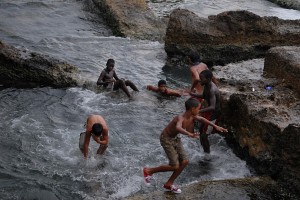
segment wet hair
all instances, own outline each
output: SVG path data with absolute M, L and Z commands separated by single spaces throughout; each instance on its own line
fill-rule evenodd
M 95 123 L 92 127 L 92 133 L 97 136 L 100 136 L 103 130 L 103 126 L 99 123 Z
M 108 66 L 110 64 L 115 64 L 115 63 L 114 59 L 108 59 L 107 62 L 106 66 L 107 65 Z
M 199 56 L 198 52 L 194 51 L 190 53 L 189 57 L 190 59 L 193 63 L 200 62 L 200 54 Z
M 158 83 L 158 87 L 162 85 L 166 85 L 166 81 L 164 80 L 159 80 Z
M 204 70 L 198 75 L 203 75 L 204 77 L 208 79 L 212 79 L 213 75 L 213 73 L 209 70 Z
M 193 98 L 190 98 L 185 102 L 185 106 L 186 110 L 190 110 L 191 108 L 198 107 L 200 103 L 197 99 Z

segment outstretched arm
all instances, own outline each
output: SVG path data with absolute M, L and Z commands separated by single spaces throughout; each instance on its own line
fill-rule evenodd
M 169 89 L 167 89 L 167 95 L 172 96 L 181 97 L 181 94 L 177 91 Z
M 158 88 L 154 86 L 150 85 L 147 85 L 146 88 L 151 91 L 157 92 L 158 90 Z
M 203 117 L 199 116 L 197 116 L 196 119 L 202 122 L 211 126 L 219 132 L 226 132 L 227 134 L 228 130 L 215 124 L 208 120 Z

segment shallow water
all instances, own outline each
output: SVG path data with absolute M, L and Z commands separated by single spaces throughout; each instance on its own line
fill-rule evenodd
M 119 199 L 135 193 L 145 193 L 156 190 L 161 190 L 161 186 L 171 173 L 162 173 L 156 176 L 156 185 L 149 188 L 143 186 L 140 170 L 142 166 L 155 166 L 167 162 L 164 153 L 159 143 L 160 132 L 175 115 L 184 111 L 183 104 L 187 97 L 172 99 L 161 98 L 145 90 L 147 84 L 156 84 L 159 79 L 166 79 L 171 88 L 186 88 L 191 84 L 187 68 L 180 73 L 172 70 L 162 70 L 166 56 L 161 43 L 114 37 L 92 9 L 89 1 L 34 1 L 30 0 L 14 1 L 5 0 L 0 2 L 0 39 L 15 46 L 24 48 L 64 60 L 79 67 L 82 82 L 95 83 L 108 58 L 116 59 L 116 69 L 119 76 L 130 79 L 140 88 L 140 93 L 133 93 L 134 99 L 129 101 L 123 92 L 99 92 L 94 87 L 82 88 L 55 89 L 51 88 L 17 89 L 11 88 L 0 91 L 0 149 L 2 153 L 0 161 L 0 199 Z M 220 135 L 213 135 L 210 137 L 212 148 L 211 156 L 207 159 L 200 147 L 199 141 L 182 137 L 186 149 L 191 162 L 175 182 L 181 186 L 196 181 L 247 177 L 252 175 L 245 162 L 236 157 Z M 78 148 L 79 133 L 83 131 L 86 118 L 91 114 L 100 114 L 105 117 L 109 127 L 110 145 L 104 156 L 96 155 L 97 144 L 90 142 L 89 160 L 85 162 Z M 213 4 L 214 1 L 204 1 L 200 4 L 195 1 L 173 1 L 174 7 L 185 6 L 196 9 L 200 5 L 206 14 L 214 14 L 226 8 L 231 2 L 238 7 L 245 8 L 242 4 L 227 0 Z M 255 1 L 247 6 L 257 9 L 258 5 L 265 9 L 279 9 L 282 14 L 289 15 L 289 11 L 263 1 Z M 154 9 L 164 12 L 166 1 L 159 1 Z M 254 66 L 262 63 L 253 61 Z

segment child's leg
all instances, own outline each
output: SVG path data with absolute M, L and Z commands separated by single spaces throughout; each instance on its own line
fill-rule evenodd
M 140 91 L 138 89 L 134 84 L 134 83 L 128 80 L 125 81 L 126 86 L 131 86 L 129 87 L 135 91 Z
M 172 174 L 170 178 L 169 177 L 168 181 L 163 185 L 168 187 L 172 185 L 173 185 L 174 182 L 176 178 L 180 175 L 183 170 L 187 165 L 189 161 L 187 160 L 183 160 L 175 170 Z

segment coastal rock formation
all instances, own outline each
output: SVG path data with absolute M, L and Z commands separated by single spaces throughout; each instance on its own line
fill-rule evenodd
M 183 9 L 176 9 L 171 13 L 166 34 L 165 43 L 165 49 L 169 58 L 167 65 L 174 65 L 174 62 L 180 61 L 190 54 L 191 49 L 199 52 L 203 61 L 211 65 L 222 65 L 233 62 L 263 57 L 268 49 L 272 47 L 285 45 L 292 46 L 300 45 L 300 20 L 283 20 L 276 17 L 262 17 L 247 11 L 232 11 L 224 12 L 207 18 L 202 18 L 190 11 Z
M 269 0 L 269 1 L 277 4 L 285 8 L 300 10 L 300 1 L 298 0 Z
M 145 1 L 146 0 L 93 0 L 93 2 L 100 11 L 102 12 L 101 15 L 106 21 L 108 26 L 110 26 L 115 36 L 130 37 L 140 39 L 144 39 L 158 41 L 162 41 L 165 35 L 166 27 L 166 23 L 155 15 L 150 9 Z
M 75 67 L 64 62 L 45 56 L 35 53 L 31 53 L 27 51 L 22 51 L 14 47 L 7 45 L 0 41 L 0 84 L 4 87 L 16 87 L 27 88 L 45 86 L 49 86 L 57 88 L 68 87 L 77 85 L 77 81 L 78 69 Z
M 295 199 L 298 197 L 291 195 L 268 177 L 248 177 L 250 178 L 239 179 L 225 180 L 209 181 L 205 181 L 188 185 L 182 187 L 182 194 L 174 194 L 170 192 L 157 191 L 155 192 L 145 194 L 135 195 L 134 196 L 125 198 L 127 200 L 147 200 L 168 199 L 187 200 L 185 199 L 194 200 L 204 199 L 213 200 L 231 200 L 236 199 L 243 200 L 250 199 L 255 200 L 262 199 L 266 200 L 281 199 Z
M 280 79 L 284 79 L 285 82 L 288 88 L 290 88 L 294 90 L 300 95 L 300 81 L 299 83 L 300 77 L 300 47 L 277 47 L 269 50 L 266 55 L 265 60 L 264 71 L 266 75 L 275 77 Z
M 298 88 L 290 87 L 294 84 L 298 84 L 299 78 L 288 81 L 282 78 L 292 77 L 300 73 L 300 67 L 291 68 L 292 64 L 299 62 L 299 56 L 292 56 L 299 47 L 277 47 L 269 50 L 267 54 L 270 55 L 266 58 L 263 70 L 263 61 L 261 70 L 256 70 L 251 66 L 243 65 L 251 69 L 248 74 L 244 74 L 242 78 L 231 80 L 225 77 L 220 79 L 221 84 L 220 87 L 224 98 L 223 117 L 222 121 L 228 126 L 231 131 L 226 138 L 228 142 L 239 156 L 247 161 L 256 171 L 259 174 L 269 175 L 280 183 L 289 188 L 292 193 L 296 194 L 300 194 L 300 139 L 300 98 L 297 92 Z M 226 67 L 219 67 L 223 74 L 230 76 L 231 72 L 235 71 L 237 75 L 239 65 L 234 70 Z M 273 73 L 273 77 L 271 77 L 264 72 Z M 246 76 L 252 76 L 252 78 L 247 79 Z M 219 72 L 216 77 L 221 77 Z

